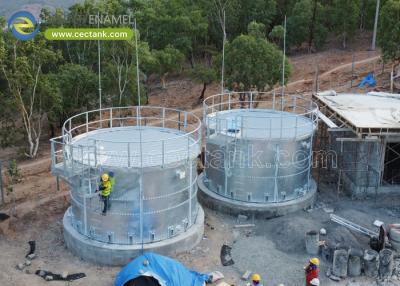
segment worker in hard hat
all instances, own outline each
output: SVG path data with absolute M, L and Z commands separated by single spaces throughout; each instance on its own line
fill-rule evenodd
M 315 286 L 320 286 L 320 280 L 317 278 L 315 278 L 310 281 L 310 285 Z
M 305 269 L 305 272 L 306 286 L 310 286 L 315 284 L 311 284 L 311 281 L 316 278 L 318 279 L 318 267 L 320 263 L 319 259 L 317 258 L 311 258 L 309 261 L 309 263 Z
M 252 285 L 257 286 L 262 286 L 261 281 L 261 276 L 259 274 L 255 273 L 252 276 Z
M 106 215 L 106 213 L 109 207 L 109 201 L 112 188 L 112 183 L 111 183 L 109 174 L 105 173 L 101 176 L 101 182 L 99 186 L 100 195 L 102 200 L 103 200 L 104 205 L 102 213 L 102 215 Z

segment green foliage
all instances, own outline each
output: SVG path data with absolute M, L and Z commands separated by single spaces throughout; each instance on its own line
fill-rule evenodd
M 226 73 L 226 81 L 227 87 L 231 89 L 244 91 L 254 89 L 261 91 L 267 87 L 270 88 L 281 80 L 281 70 L 283 54 L 275 45 L 262 38 L 257 38 L 247 35 L 241 35 L 228 44 L 226 48 L 226 53 L 225 57 L 226 61 L 225 69 Z M 289 63 L 286 61 L 286 66 L 285 77 L 287 78 L 290 73 Z
M 382 50 L 383 56 L 386 61 L 389 60 L 400 61 L 400 1 L 396 0 L 388 0 L 384 5 L 381 10 L 380 14 L 380 18 L 378 38 L 378 44 Z
M 11 160 L 8 165 L 6 170 L 7 186 L 6 190 L 8 195 L 10 195 L 10 193 L 13 197 L 13 203 L 15 199 L 14 192 L 14 185 L 18 183 L 21 179 L 21 175 L 20 170 L 18 167 L 16 160 Z
M 205 15 L 198 5 L 194 1 L 186 0 L 150 0 L 141 2 L 141 8 L 135 13 L 138 19 L 141 30 L 146 31 L 143 35 L 143 39 L 149 42 L 150 47 L 153 49 L 161 50 L 169 46 L 176 48 L 186 55 L 190 54 L 196 50 L 196 46 L 203 40 L 207 33 L 208 25 L 207 19 Z
M 214 68 L 203 65 L 196 65 L 196 67 L 192 70 L 191 75 L 192 78 L 197 82 L 203 84 L 203 88 L 201 93 L 199 97 L 199 102 L 202 102 L 204 99 L 204 94 L 208 85 L 217 80 L 217 73 L 215 69 Z
M 29 149 L 26 156 L 35 157 L 37 153 L 42 129 L 43 119 L 47 111 L 51 110 L 57 102 L 56 98 L 56 91 L 48 81 L 47 72 L 51 69 L 55 69 L 54 65 L 61 59 L 61 54 L 57 51 L 53 51 L 41 34 L 37 35 L 34 40 L 22 42 L 16 40 L 3 34 L 3 38 L 0 42 L 0 69 L 4 77 L 7 84 L 7 91 L 14 99 L 17 109 L 22 120 Z
M 304 42 L 309 41 L 309 49 L 314 42 L 316 47 L 321 47 L 324 43 L 326 38 L 327 30 L 324 26 L 323 23 L 325 15 L 323 6 L 319 2 L 315 0 L 300 0 L 294 5 L 291 16 L 287 19 L 287 38 L 289 47 L 294 46 L 301 46 Z
M 60 127 L 66 119 L 77 113 L 93 109 L 97 103 L 97 76 L 93 71 L 82 65 L 68 63 L 61 66 L 57 74 L 51 74 L 51 82 L 59 88 L 59 95 L 58 99 L 60 102 L 54 108 L 52 114 L 54 117 L 53 121 L 58 121 Z
M 281 44 L 283 41 L 285 31 L 283 26 L 281 25 L 277 25 L 273 27 L 273 28 L 269 34 L 269 39 L 278 45 L 281 46 Z
M 360 5 L 360 0 L 335 0 L 331 8 L 331 19 L 334 30 L 337 34 L 341 36 L 342 40 L 342 44 L 343 48 L 347 48 L 347 42 L 348 38 L 352 36 L 357 28 L 358 21 L 359 17 Z
M 179 51 L 179 50 L 169 45 L 162 50 L 155 50 L 152 52 L 155 59 L 154 70 L 155 73 L 160 76 L 162 83 L 164 89 L 166 86 L 166 76 L 172 72 L 176 72 L 180 70 L 184 61 L 184 54 Z
M 249 23 L 247 30 L 248 35 L 250 35 L 256 37 L 264 38 L 265 36 L 265 24 L 261 23 L 257 23 L 256 21 L 253 21 Z

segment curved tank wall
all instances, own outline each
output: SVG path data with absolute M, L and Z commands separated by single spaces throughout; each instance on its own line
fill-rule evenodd
M 309 191 L 311 184 L 312 146 L 313 136 L 317 123 L 317 106 L 309 100 L 296 96 L 289 96 L 274 98 L 270 95 L 263 93 L 231 93 L 213 96 L 206 99 L 204 103 L 204 121 L 206 132 L 205 176 L 204 182 L 208 189 L 224 197 L 237 201 L 266 204 L 293 200 L 302 197 Z
M 199 119 L 193 114 L 165 108 L 147 107 L 129 107 L 93 111 L 74 116 L 65 123 L 62 136 L 52 140 L 53 162 L 53 172 L 62 176 L 71 188 L 71 207 L 68 211 L 69 222 L 79 233 L 93 240 L 115 244 L 137 244 L 154 242 L 173 237 L 185 232 L 195 221 L 199 208 L 196 197 L 197 157 L 200 152 L 201 133 Z M 111 206 L 104 217 L 102 214 L 103 204 L 97 192 L 101 174 L 110 172 L 114 175 L 115 183 L 110 199 Z

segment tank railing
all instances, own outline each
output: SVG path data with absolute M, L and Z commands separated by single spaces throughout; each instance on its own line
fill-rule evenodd
M 133 163 L 136 167 L 140 167 L 135 161 L 139 162 L 141 155 L 131 151 L 141 149 L 139 144 L 146 144 L 150 143 L 161 142 L 161 149 L 148 153 L 142 153 L 142 156 L 150 160 L 160 158 L 162 163 L 162 168 L 168 161 L 168 156 L 175 156 L 184 159 L 184 153 L 187 159 L 191 158 L 193 154 L 197 153 L 200 147 L 201 141 L 201 121 L 197 116 L 189 112 L 173 109 L 161 107 L 150 107 L 144 106 L 139 109 L 139 107 L 134 107 L 110 108 L 85 112 L 74 116 L 70 118 L 64 123 L 62 131 L 63 135 L 51 140 L 53 166 L 63 161 L 64 165 L 64 169 L 71 169 L 73 164 L 91 166 L 99 166 L 99 156 L 106 156 L 114 160 L 124 161 L 129 168 Z M 145 125 L 138 125 L 149 122 L 151 126 L 158 126 L 168 128 L 172 125 L 176 130 L 180 130 L 186 133 L 168 138 L 151 140 L 116 142 L 112 140 L 103 140 L 97 139 L 92 141 L 91 145 L 78 145 L 70 144 L 75 136 L 95 130 L 119 126 L 130 126 L 139 127 Z M 96 148 L 103 143 L 112 144 L 124 144 L 123 153 L 108 152 L 104 152 Z M 187 138 L 187 147 L 171 150 L 167 145 L 174 145 L 174 140 L 182 140 L 182 138 Z M 104 116 L 106 112 L 108 117 Z M 84 163 L 83 157 L 86 158 Z M 126 115 L 127 111 L 130 115 Z
M 107 163 L 101 161 L 102 156 L 105 156 L 115 162 L 121 162 L 118 165 L 130 167 L 140 167 L 140 159 L 141 155 L 138 152 L 133 154 L 132 150 L 139 150 L 138 148 L 134 148 L 134 145 L 138 145 L 141 143 L 123 142 L 114 144 L 123 144 L 125 151 L 120 151 L 116 152 L 110 151 L 104 151 L 100 150 L 99 145 L 102 141 L 93 139 L 91 145 L 81 145 L 65 144 L 59 136 L 56 141 L 54 137 L 51 142 L 52 150 L 52 166 L 55 166 L 61 163 L 65 173 L 67 172 L 76 174 L 82 172 L 83 169 L 90 167 L 107 166 Z M 186 137 L 188 138 L 186 147 L 166 150 L 165 141 L 174 142 L 170 140 L 161 140 L 161 149 L 158 153 L 155 149 L 153 153 L 142 153 L 142 156 L 147 158 L 145 159 L 150 161 L 155 160 L 158 162 L 162 162 L 161 167 L 163 167 L 169 162 L 166 158 L 175 156 L 174 162 L 192 158 L 195 155 L 199 152 L 201 137 L 194 138 L 190 137 Z
M 216 133 L 226 132 L 230 123 L 240 124 L 241 129 L 265 131 L 259 133 L 266 134 L 258 139 L 265 139 L 272 138 L 273 133 L 279 132 L 279 137 L 273 136 L 277 139 L 298 139 L 303 136 L 298 136 L 298 129 L 311 126 L 309 122 L 301 123 L 305 121 L 298 118 L 310 118 L 314 129 L 317 124 L 318 118 L 317 114 L 318 106 L 310 100 L 296 95 L 289 95 L 281 97 L 274 97 L 269 93 L 245 92 L 231 92 L 233 93 L 219 94 L 207 98 L 204 102 L 204 121 L 206 124 L 206 136 L 210 135 L 209 128 L 215 129 Z M 263 118 L 269 123 L 264 127 L 259 127 L 243 126 L 243 123 L 246 119 L 256 117 L 249 115 L 244 115 L 238 116 L 241 120 L 235 119 L 218 118 L 219 112 L 235 109 L 251 109 L 255 110 L 263 108 L 286 113 L 285 118 L 295 118 L 295 122 L 294 126 L 284 126 L 282 116 L 267 116 L 257 116 L 257 118 Z M 280 120 L 280 125 L 277 127 L 272 127 L 272 120 Z M 281 137 L 289 131 L 295 135 Z M 246 138 L 245 134 L 241 131 L 240 137 Z M 269 97 L 265 99 L 261 98 L 266 95 Z M 208 115 L 213 113 L 213 117 Z M 250 97 L 250 100 L 245 99 Z
M 70 141 L 74 136 L 94 130 L 116 127 L 113 122 L 117 121 L 120 125 L 123 123 L 128 124 L 126 126 L 143 126 L 143 122 L 150 120 L 153 120 L 153 126 L 168 127 L 167 124 L 172 123 L 176 124 L 176 129 L 186 132 L 183 136 L 187 136 L 197 131 L 201 126 L 200 119 L 192 113 L 175 109 L 162 107 L 144 106 L 140 107 L 136 106 L 132 106 L 128 107 L 119 107 L 103 109 L 99 109 L 78 114 L 68 119 L 64 124 L 62 130 L 62 135 Z M 151 114 L 149 115 L 145 112 L 160 114 L 157 116 Z M 84 132 L 77 132 L 83 127 Z M 127 111 L 131 113 L 131 115 L 126 115 Z M 133 120 L 135 124 L 129 124 Z M 89 120 L 92 118 L 96 118 L 93 120 Z M 121 115 L 123 112 L 124 116 Z
M 264 101 L 258 100 L 250 102 L 251 101 L 242 101 L 238 100 L 229 102 L 223 102 L 214 104 L 216 105 L 209 106 L 205 104 L 203 105 L 204 107 L 205 115 L 212 113 L 230 110 L 235 109 L 268 109 L 276 111 L 284 111 L 296 114 L 300 116 L 304 116 L 311 113 L 316 113 L 318 109 L 317 105 L 311 101 L 305 104 L 297 103 L 301 100 L 305 101 L 300 97 L 293 97 L 299 99 L 289 104 L 285 104 L 278 106 L 272 101 Z M 270 104 L 268 107 L 263 107 L 262 105 Z M 251 106 L 251 108 L 247 107 Z
M 304 120 L 298 120 L 304 116 L 293 115 L 289 115 L 284 119 L 290 118 L 294 118 L 295 122 L 294 126 L 284 126 L 282 116 L 278 117 L 259 116 L 256 117 L 263 119 L 267 122 L 266 126 L 262 127 L 252 127 L 245 123 L 247 118 L 254 118 L 254 117 L 245 115 L 241 116 L 236 116 L 232 118 L 219 118 L 215 117 L 211 118 L 209 116 L 206 120 L 207 129 L 215 129 L 217 134 L 223 133 L 227 133 L 230 126 L 231 125 L 235 126 L 239 129 L 244 130 L 258 130 L 259 137 L 252 138 L 257 139 L 272 139 L 270 138 L 279 139 L 297 139 L 301 138 L 305 136 L 309 136 L 312 130 L 317 122 L 316 118 L 312 118 L 310 122 L 304 122 Z M 307 128 L 311 130 L 308 132 L 302 136 L 297 131 L 302 128 Z M 279 127 L 272 127 L 272 121 L 280 121 Z M 240 135 L 242 139 L 243 138 L 247 138 L 246 133 L 242 131 Z M 279 132 L 279 137 L 272 136 L 275 132 Z M 282 136 L 289 133 L 285 131 L 291 131 L 288 136 Z M 237 136 L 235 132 L 235 134 L 231 136 Z

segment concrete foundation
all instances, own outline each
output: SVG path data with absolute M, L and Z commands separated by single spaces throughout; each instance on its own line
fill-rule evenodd
M 136 257 L 142 254 L 142 252 L 150 251 L 165 255 L 171 255 L 190 250 L 200 242 L 203 237 L 204 231 L 204 210 L 200 207 L 194 224 L 186 231 L 172 238 L 163 240 L 158 242 L 150 243 L 140 244 L 128 245 L 110 244 L 93 240 L 79 233 L 70 223 L 70 219 L 69 215 L 70 209 L 68 209 L 63 218 L 64 232 L 64 238 L 67 248 L 75 255 L 80 257 L 84 260 L 100 265 L 115 266 L 121 266 L 126 264 Z
M 302 197 L 292 200 L 283 202 L 271 203 L 252 203 L 232 200 L 222 196 L 208 189 L 204 182 L 204 173 L 199 175 L 197 182 L 199 188 L 198 199 L 202 205 L 214 210 L 234 216 L 241 214 L 258 218 L 270 218 L 282 216 L 299 210 L 306 209 L 313 205 L 315 201 L 317 187 L 314 180 L 311 180 L 311 185 L 310 190 Z

